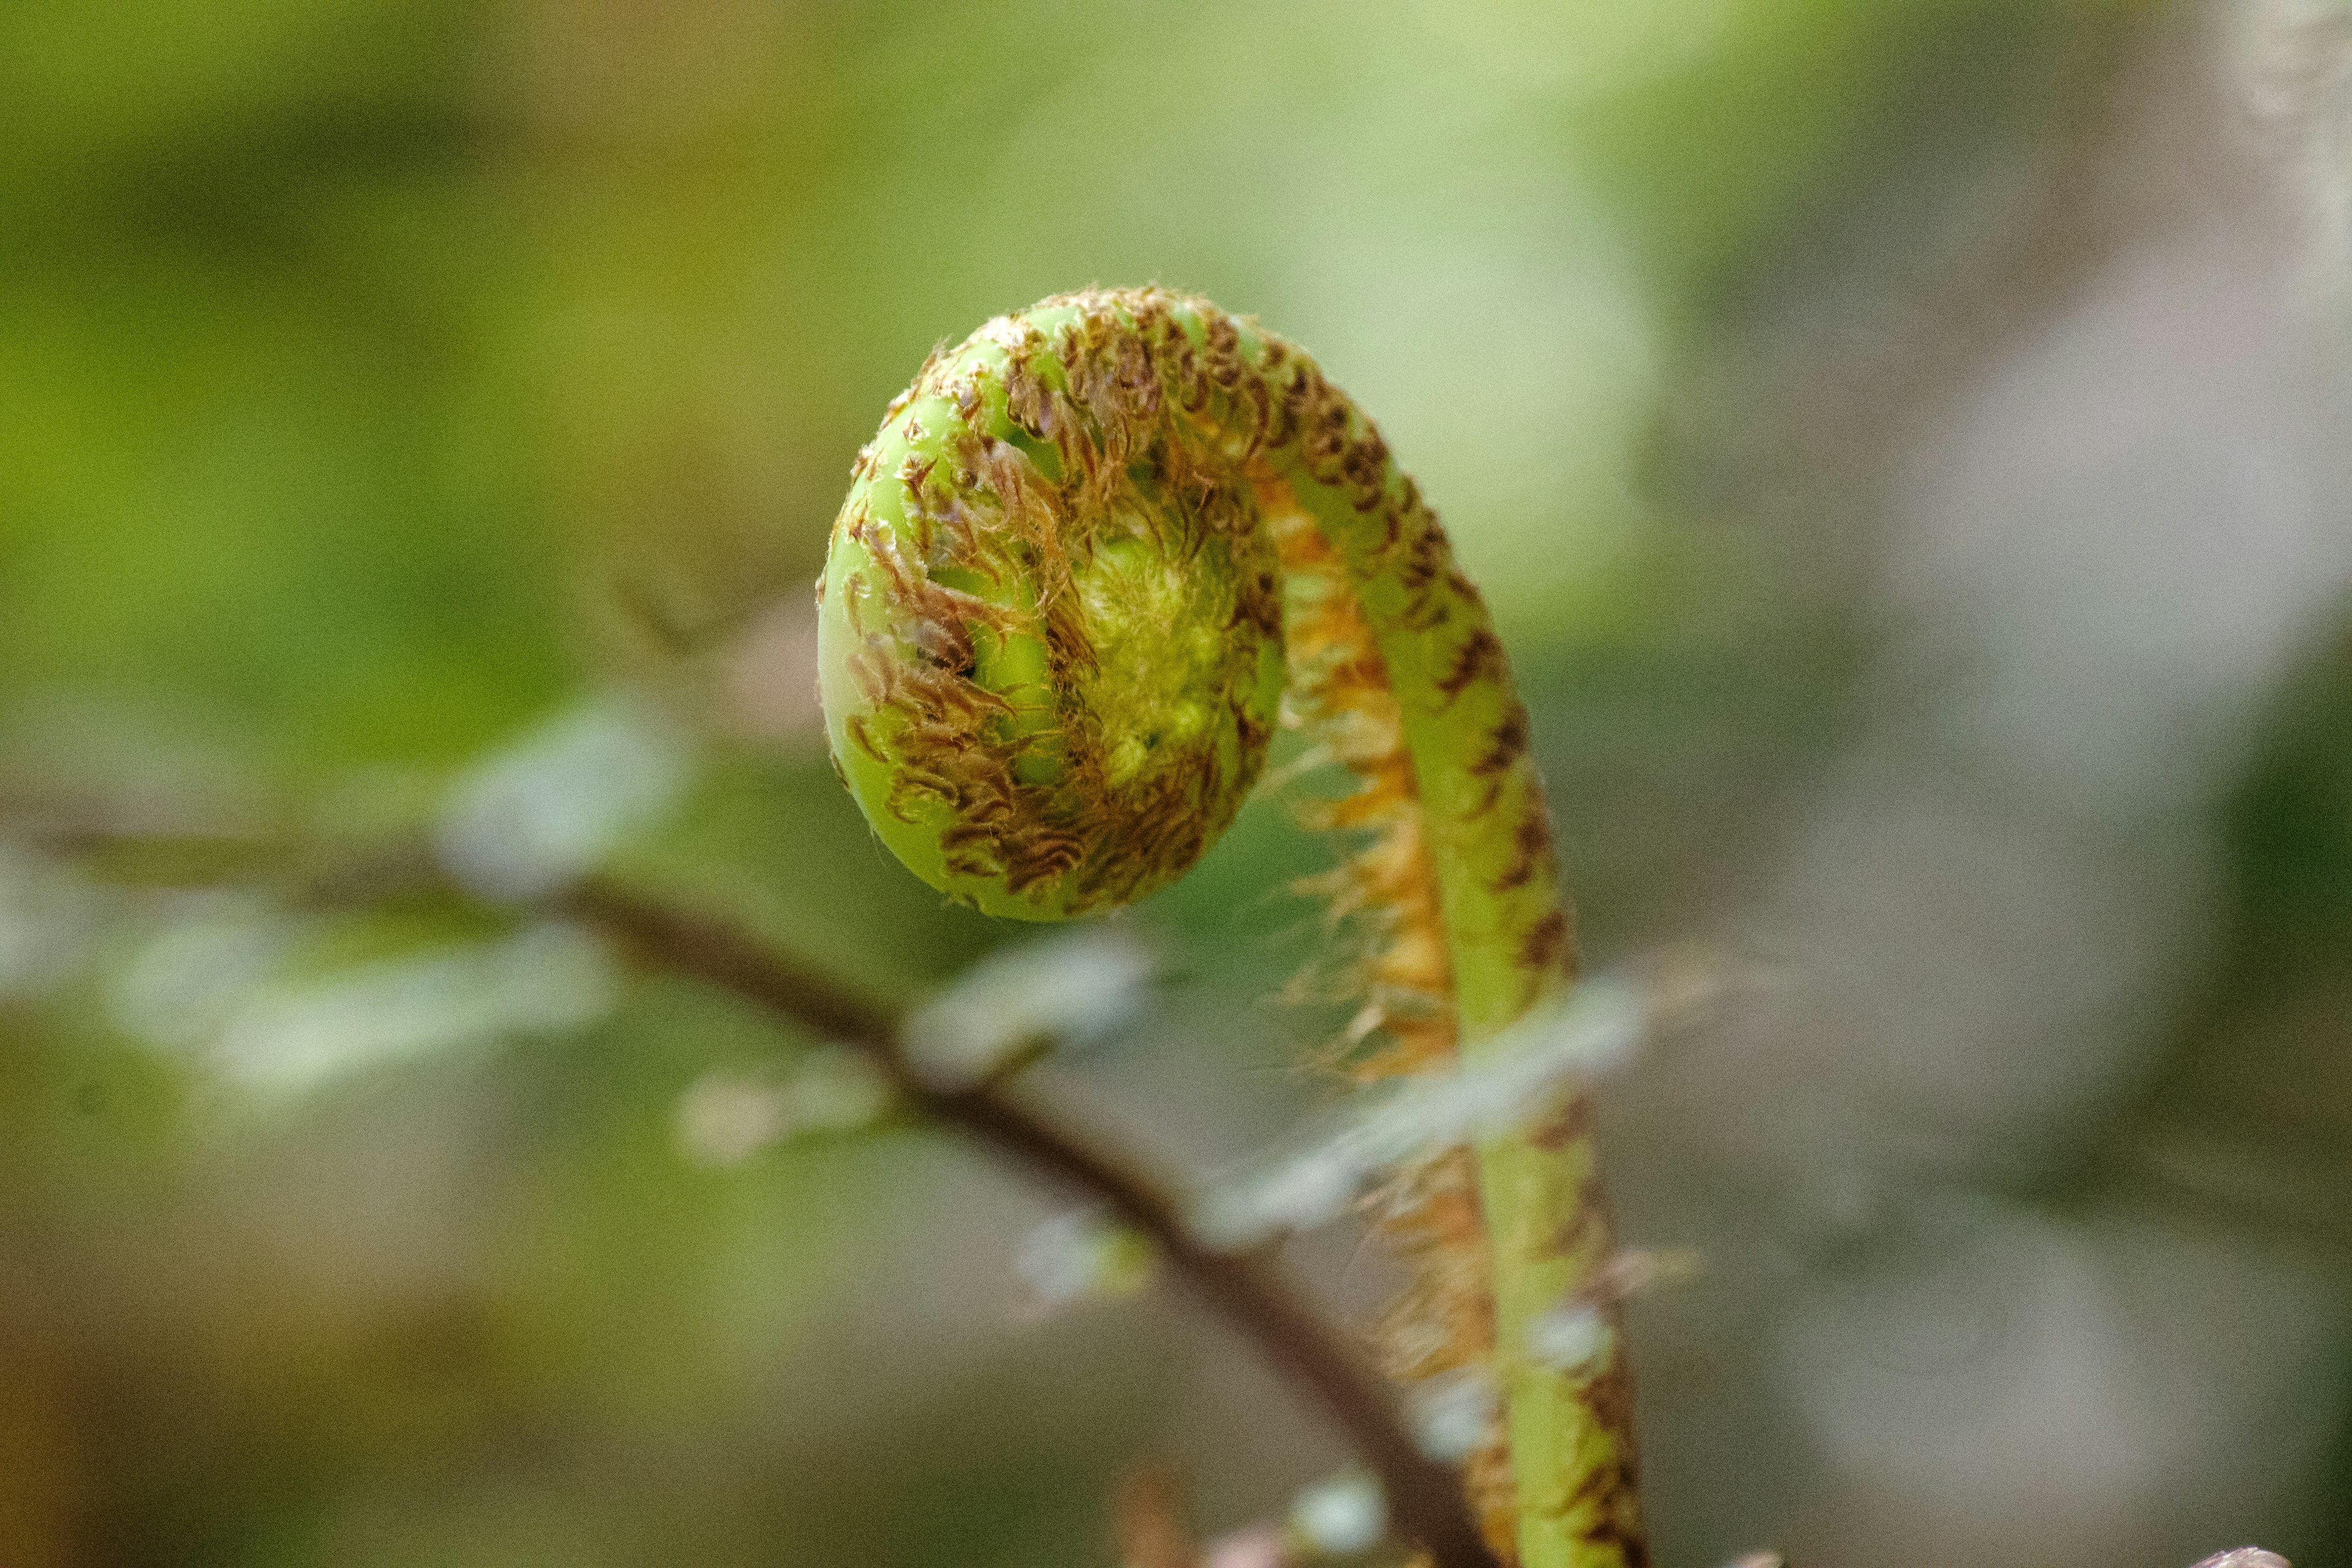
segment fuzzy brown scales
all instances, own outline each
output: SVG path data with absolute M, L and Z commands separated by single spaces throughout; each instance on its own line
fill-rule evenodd
M 1293 579 L 1311 586 L 1289 622 L 1295 706 L 1360 779 L 1356 792 L 1309 813 L 1315 826 L 1357 830 L 1364 840 L 1338 873 L 1313 881 L 1339 917 L 1364 934 L 1353 974 L 1370 1029 L 1351 1033 L 1347 1066 L 1360 1079 L 1424 1068 L 1457 1053 L 1450 962 L 1400 709 L 1335 549 L 1315 527 L 1280 521 L 1283 496 L 1261 490 Z M 1213 389 L 1233 394 L 1250 419 L 1245 454 L 1295 440 L 1308 471 L 1374 523 L 1379 553 L 1405 595 L 1401 618 L 1407 626 L 1439 635 L 1479 598 L 1454 562 L 1444 534 L 1411 479 L 1391 470 L 1386 445 L 1310 363 L 1273 348 L 1255 375 L 1244 374 L 1232 323 L 1211 314 L 1197 358 L 1172 323 L 1154 323 L 1148 301 L 1137 313 L 1154 341 L 1173 345 L 1180 370 L 1171 377 L 1187 408 L 1204 407 Z M 1390 1371 L 1405 1379 L 1494 1363 L 1495 1313 L 1473 1157 L 1459 1150 L 1402 1172 L 1371 1201 L 1374 1216 L 1415 1274 L 1416 1283 L 1382 1328 Z M 1524 709 L 1511 701 L 1471 773 L 1486 786 L 1473 816 L 1492 812 L 1515 786 L 1509 857 L 1488 876 L 1498 890 L 1524 888 L 1550 874 L 1550 829 L 1538 786 L 1524 772 L 1528 736 Z M 1516 1554 L 1515 1488 L 1498 1422 L 1468 1467 L 1485 1531 L 1506 1560 Z M 1451 705 L 1470 689 L 1506 682 L 1504 650 L 1478 616 L 1436 672 L 1437 693 Z M 1565 913 L 1551 913 L 1526 931 L 1517 955 L 1530 976 L 1565 972 L 1572 963 L 1573 932 Z M 1626 1492 L 1604 1510 L 1598 1526 L 1639 1561 L 1638 1514 Z M 1613 1406 L 1605 1423 L 1631 1454 L 1630 1420 Z
M 952 575 L 1032 584 L 1037 634 L 1049 650 L 1055 690 L 1065 699 L 1094 675 L 1098 660 L 1072 565 L 1109 516 L 1150 529 L 1154 543 L 1179 561 L 1213 537 L 1241 541 L 1255 527 L 1255 497 L 1199 469 L 1174 432 L 1163 380 L 1186 390 L 1186 367 L 1156 363 L 1142 335 L 1097 314 L 1048 338 L 1026 323 L 1002 322 L 997 340 L 1008 355 L 1003 378 L 1007 420 L 1053 456 L 1049 474 L 1034 450 L 965 429 L 953 443 L 951 464 L 908 453 L 895 475 L 920 563 L 903 559 L 885 531 L 847 525 L 870 552 L 896 638 L 914 650 L 915 664 L 877 652 L 850 661 L 862 698 L 894 719 L 890 746 L 900 772 L 887 805 L 904 821 L 917 795 L 946 802 L 956 820 L 940 834 L 946 865 L 961 874 L 999 876 L 1018 894 L 1074 874 L 1080 906 L 1117 903 L 1200 854 L 1207 831 L 1197 814 L 1215 764 L 1201 757 L 1114 792 L 1104 776 L 1108 738 L 1086 702 L 1064 700 L 1052 739 L 1073 786 L 1047 792 L 1019 785 L 997 748 L 970 743 L 982 724 L 1009 721 L 1009 706 L 972 679 L 975 635 L 1017 633 L 1024 616 L 940 580 Z M 895 408 L 938 396 L 971 419 L 984 402 L 977 374 L 936 353 Z M 1281 584 L 1269 569 L 1241 574 L 1227 626 L 1280 636 Z M 1244 752 L 1262 751 L 1266 730 L 1238 696 L 1224 705 Z M 1135 492 L 1140 468 L 1181 510 L 1185 529 L 1171 534 L 1163 511 Z M 1231 341 L 1212 345 L 1196 373 L 1219 386 L 1234 380 Z M 1121 823 L 1122 854 L 1087 858 L 1113 816 Z M 851 740 L 877 758 L 883 751 L 861 720 Z M 877 463 L 869 448 L 855 470 L 871 476 Z M 864 606 L 850 605 L 852 625 L 865 626 Z
M 1100 296 L 1065 296 L 1045 303 L 1089 306 L 1088 325 L 1150 354 L 1162 383 L 1173 388 L 1179 406 L 1190 414 L 1203 410 L 1216 392 L 1240 397 L 1247 405 L 1251 428 L 1237 458 L 1246 458 L 1297 435 L 1310 470 L 1321 480 L 1348 487 L 1356 510 L 1369 512 L 1387 500 L 1387 447 L 1375 431 L 1353 429 L 1350 405 L 1310 361 L 1294 359 L 1280 342 L 1267 342 L 1255 370 L 1244 358 L 1238 326 L 1220 312 L 1203 318 L 1203 342 L 1195 347 L 1171 309 L 1173 298 L 1147 289 L 1122 297 L 1134 326 L 1129 332 L 1100 307 Z M 1418 504 L 1418 495 L 1405 480 L 1409 511 Z M 1279 376 L 1282 387 L 1278 395 L 1266 389 Z
M 1505 655 L 1499 640 L 1491 631 L 1481 626 L 1455 649 L 1448 673 L 1439 678 L 1437 686 L 1449 700 L 1458 698 L 1471 684 L 1498 680 L 1506 670 Z
M 1514 858 L 1495 879 L 1493 885 L 1498 892 L 1526 886 L 1548 861 L 1552 853 L 1552 837 L 1548 814 L 1540 810 L 1527 811 L 1514 828 Z M 1491 809 L 1496 797 L 1490 794 L 1480 812 Z
M 1002 614 L 983 602 L 933 582 L 928 572 L 911 571 L 877 531 L 873 553 L 888 595 L 911 629 L 911 641 L 924 658 L 913 663 L 885 658 L 869 645 L 850 659 L 851 675 L 874 710 L 891 712 L 898 720 L 893 743 L 898 769 L 887 807 L 903 820 L 911 820 L 911 801 L 922 795 L 944 801 L 967 826 L 1003 819 L 1015 796 L 1015 784 L 1000 759 L 964 742 L 976 726 L 1009 710 L 1004 700 L 967 679 L 972 627 L 998 624 Z M 878 760 L 886 755 L 862 714 L 848 722 L 853 742 Z M 847 608 L 854 625 L 864 613 L 855 599 Z M 971 846 L 961 852 L 970 861 Z
M 1525 708 L 1515 700 L 1488 735 L 1486 748 L 1469 769 L 1472 776 L 1483 782 L 1486 790 L 1472 816 L 1483 818 L 1499 804 L 1507 780 L 1529 750 L 1529 726 Z M 1528 801 L 1523 821 L 1515 831 L 1515 842 L 1529 876 L 1549 863 L 1550 837 L 1549 813 L 1539 794 Z M 1528 839 L 1529 831 L 1540 833 L 1540 842 L 1530 846 Z M 1523 886 L 1523 880 L 1504 886 Z
M 1631 1375 L 1621 1359 L 1584 1383 L 1583 1403 L 1598 1423 L 1616 1437 L 1619 1459 L 1613 1469 L 1595 1469 L 1572 1501 L 1574 1507 L 1598 1506 L 1591 1521 L 1580 1534 L 1596 1554 L 1612 1549 L 1621 1553 L 1627 1568 L 1647 1568 L 1650 1558 L 1638 1505 L 1639 1478 L 1633 1435 L 1633 1393 Z
M 1523 967 L 1533 973 L 1549 971 L 1564 972 L 1573 964 L 1574 935 L 1570 917 L 1564 910 L 1556 910 L 1545 915 L 1528 933 L 1522 946 L 1521 956 Z
M 1331 545 L 1305 520 L 1278 517 L 1275 525 L 1285 569 L 1299 586 L 1287 632 L 1294 705 L 1359 781 L 1352 794 L 1308 805 L 1302 813 L 1310 827 L 1356 829 L 1369 836 L 1336 871 L 1302 882 L 1301 890 L 1327 900 L 1334 920 L 1358 931 L 1362 944 L 1349 989 L 1364 1002 L 1362 1036 L 1345 1042 L 1342 1066 L 1360 1082 L 1425 1069 L 1453 1059 L 1458 1049 L 1439 899 L 1399 710 L 1386 671 Z M 1407 1289 L 1383 1318 L 1377 1339 L 1384 1371 L 1405 1384 L 1494 1363 L 1496 1318 L 1475 1161 L 1467 1149 L 1454 1149 L 1401 1168 L 1367 1197 L 1365 1210 L 1411 1276 Z M 1516 1494 L 1502 1424 L 1494 1420 L 1465 1466 L 1465 1484 L 1490 1547 L 1507 1563 L 1515 1554 Z

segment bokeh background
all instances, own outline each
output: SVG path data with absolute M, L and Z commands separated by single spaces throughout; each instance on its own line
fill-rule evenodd
M 2352 11 L 2336 0 L 2154 5 L 2111 0 L 1196 0 L 1188 5 L 764 0 L 11 0 L 0 8 L 0 1563 L 7 1565 L 1108 1564 L 1108 1500 L 1139 1459 L 1182 1463 L 1205 1529 L 1273 1517 L 1347 1456 L 1240 1343 L 1169 1289 L 1041 1311 L 1020 1262 L 1054 1201 L 923 1129 L 853 1126 L 818 1047 L 685 985 L 635 978 L 591 934 L 499 904 L 592 861 L 732 915 L 879 996 L 916 998 L 1028 932 L 945 908 L 878 851 L 825 768 L 814 722 L 809 585 L 855 450 L 928 350 L 999 311 L 1093 280 L 1192 287 L 1302 340 L 1381 420 L 1487 591 L 1527 689 L 1593 965 L 1701 942 L 1751 978 L 1609 1084 L 1606 1125 L 1625 1231 L 1700 1266 L 1633 1306 L 1651 1507 L 1664 1563 L 1704 1565 L 1769 1543 L 1807 1567 L 2170 1564 L 2256 1538 L 2315 1568 L 2352 1559 Z M 1118 1040 L 1038 1070 L 1035 1091 L 1171 1168 L 1205 1175 L 1276 1140 L 1331 1087 L 1303 1067 L 1333 1020 L 1278 998 L 1324 936 L 1287 884 L 1332 855 L 1262 798 L 1192 878 L 1125 920 L 1164 978 Z M 1368 1321 L 1389 1276 L 1344 1224 L 1289 1249 L 1338 1315 Z M 373 895 L 371 854 L 417 835 L 478 900 Z

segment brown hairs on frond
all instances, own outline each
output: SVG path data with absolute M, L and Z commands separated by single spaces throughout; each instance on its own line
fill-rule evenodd
M 1292 594 L 1285 631 L 1290 675 L 1285 721 L 1306 730 L 1358 780 L 1352 792 L 1301 807 L 1307 826 L 1356 836 L 1352 848 L 1334 870 L 1300 880 L 1296 890 L 1325 900 L 1332 928 L 1355 938 L 1336 976 L 1310 971 L 1293 989 L 1297 997 L 1346 998 L 1359 1007 L 1328 1052 L 1331 1065 L 1355 1081 L 1366 1082 L 1449 1064 L 1458 1047 L 1450 960 L 1401 710 L 1341 562 L 1318 528 L 1279 496 L 1263 498 Z M 1412 1282 L 1379 1326 L 1377 1348 L 1386 1373 L 1407 1384 L 1469 1368 L 1492 1368 L 1496 1312 L 1473 1154 L 1460 1147 L 1403 1167 L 1368 1196 L 1365 1206 L 1377 1230 L 1410 1270 Z M 1489 1544 L 1506 1563 L 1516 1557 L 1515 1496 L 1499 1415 L 1467 1463 L 1467 1486 Z

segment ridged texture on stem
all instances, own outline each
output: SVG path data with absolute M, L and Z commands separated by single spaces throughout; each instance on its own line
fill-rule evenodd
M 1501 646 L 1435 519 L 1368 419 L 1293 345 L 1195 298 L 1144 289 L 1068 295 L 992 322 L 929 364 L 859 459 L 821 584 L 821 681 L 835 761 L 878 834 L 926 880 L 988 911 L 1041 920 L 1123 902 L 1179 876 L 1228 823 L 1261 765 L 1288 659 L 1293 711 L 1362 782 L 1319 815 L 1367 838 L 1327 886 L 1337 910 L 1370 931 L 1353 1059 L 1365 1076 L 1421 1067 L 1479 1046 L 1570 979 L 1574 941 L 1557 884 L 1548 815 Z M 1615 1333 L 1586 1365 L 1555 1369 L 1523 1352 L 1529 1325 L 1548 1310 L 1582 1301 L 1615 1321 L 1603 1267 L 1614 1247 L 1582 1101 L 1544 1127 L 1399 1173 L 1380 1208 L 1420 1279 L 1385 1333 L 1391 1370 L 1409 1378 L 1484 1364 L 1505 1388 L 1505 1415 L 1469 1479 L 1495 1543 L 1529 1568 L 1619 1568 L 1645 1562 L 1634 1483 L 1628 1382 Z

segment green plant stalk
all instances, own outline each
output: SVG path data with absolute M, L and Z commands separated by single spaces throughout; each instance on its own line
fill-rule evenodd
M 1291 506 L 1311 517 L 1343 563 L 1399 705 L 1449 953 L 1461 1046 L 1468 1056 L 1570 982 L 1574 943 L 1552 857 L 1549 818 L 1501 644 L 1435 519 L 1367 417 L 1296 347 L 1200 300 L 1145 289 L 1067 296 L 993 323 L 927 367 L 859 461 L 821 586 L 821 679 L 835 762 L 881 837 L 928 881 L 992 913 L 1047 920 L 1139 896 L 1182 871 L 1237 809 L 1262 761 L 1280 677 L 1279 626 L 1265 613 L 1266 514 Z M 1527 1568 L 1626 1568 L 1644 1562 L 1623 1355 L 1601 1269 L 1613 1247 L 1587 1107 L 1580 1102 L 1545 1125 L 1478 1149 L 1520 1563 Z M 1547 1310 L 1580 1302 L 1603 1314 L 1612 1331 L 1590 1362 L 1561 1370 L 1526 1354 L 1528 1328 Z M 1125 815 L 1096 798 L 1103 789 L 1127 796 Z

